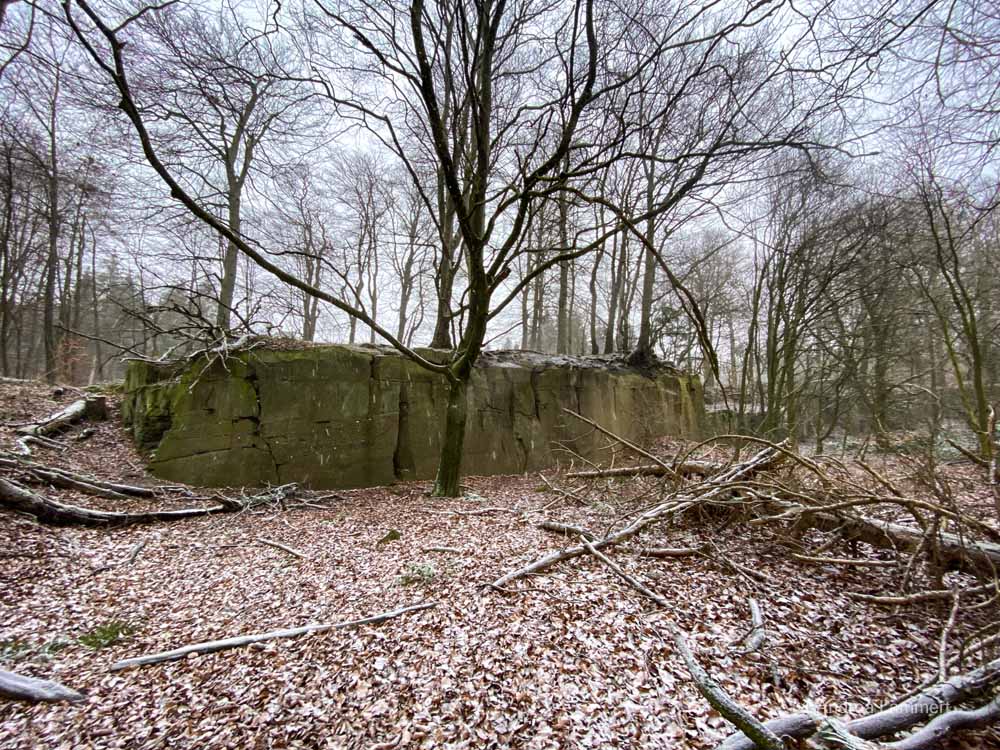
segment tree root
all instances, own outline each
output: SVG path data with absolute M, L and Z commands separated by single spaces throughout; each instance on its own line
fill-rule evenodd
M 226 504 L 205 507 L 175 510 L 139 512 L 132 513 L 96 510 L 59 502 L 33 492 L 11 480 L 0 478 L 0 506 L 35 516 L 40 522 L 55 525 L 82 525 L 87 526 L 128 525 L 180 520 L 231 511 L 238 509 Z

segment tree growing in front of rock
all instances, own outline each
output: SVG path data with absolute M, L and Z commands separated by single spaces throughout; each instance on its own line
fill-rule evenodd
M 354 124 L 372 149 L 385 149 L 404 167 L 436 226 L 439 309 L 434 343 L 451 343 L 447 361 L 431 361 L 381 325 L 362 307 L 304 279 L 192 193 L 166 158 L 132 74 L 142 50 L 140 18 L 166 10 L 146 5 L 112 22 L 85 0 L 63 0 L 64 15 L 100 73 L 111 84 L 148 160 L 175 200 L 253 262 L 287 284 L 350 315 L 421 366 L 448 379 L 449 393 L 435 495 L 458 495 L 470 377 L 487 339 L 487 327 L 541 274 L 602 248 L 613 236 L 632 237 L 680 290 L 686 311 L 699 321 L 696 305 L 664 262 L 655 222 L 704 188 L 711 190 L 747 169 L 756 154 L 787 147 L 813 147 L 813 129 L 846 91 L 853 67 L 824 66 L 824 80 L 801 61 L 814 38 L 802 33 L 790 48 L 775 42 L 795 24 L 795 10 L 778 2 L 741 6 L 686 2 L 645 4 L 632 12 L 599 0 L 571 0 L 555 4 L 526 0 L 429 0 L 329 3 L 322 0 L 286 11 L 277 8 L 248 39 L 289 34 L 287 23 L 295 23 L 301 58 L 265 58 L 274 78 L 311 84 L 344 124 Z M 537 217 L 589 205 L 603 208 L 611 224 L 570 235 L 561 230 L 557 247 L 537 247 L 529 241 Z M 606 175 L 631 162 L 643 167 L 648 179 L 647 201 L 628 209 L 600 189 Z M 515 284 L 513 271 L 535 255 L 537 259 Z M 853 59 L 870 51 L 854 48 L 844 55 Z

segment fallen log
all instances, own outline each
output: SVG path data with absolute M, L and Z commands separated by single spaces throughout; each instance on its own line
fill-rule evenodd
M 868 716 L 849 721 L 845 725 L 850 734 L 863 739 L 872 740 L 910 729 L 932 716 L 937 716 L 945 708 L 965 702 L 985 693 L 1000 682 L 1000 658 L 964 675 L 957 675 L 942 683 L 937 684 L 894 706 Z M 765 722 L 765 726 L 776 735 L 787 738 L 806 738 L 817 732 L 818 724 L 814 715 L 800 713 Z M 716 750 L 753 750 L 756 743 L 741 732 L 728 737 Z
M 34 515 L 40 522 L 55 525 L 83 525 L 87 526 L 128 525 L 180 520 L 218 513 L 231 512 L 237 509 L 228 504 L 204 507 L 174 510 L 135 512 L 102 511 L 59 502 L 33 492 L 11 480 L 0 478 L 0 506 Z
M 734 465 L 708 480 L 706 490 L 697 496 L 683 496 L 667 500 L 655 506 L 621 529 L 593 542 L 593 547 L 599 550 L 628 540 L 650 525 L 673 513 L 682 511 L 718 497 L 729 490 L 729 484 L 750 477 L 780 461 L 783 457 L 781 451 L 769 446 L 759 452 L 746 462 Z M 488 586 L 501 591 L 512 581 L 547 569 L 557 563 L 578 557 L 588 552 L 588 547 L 580 545 L 548 554 L 521 568 L 505 574 Z
M 355 620 L 331 624 L 314 624 L 290 629 L 286 629 L 193 644 L 173 650 L 122 660 L 112 665 L 110 671 L 118 671 L 136 666 L 142 666 L 178 660 L 195 653 L 212 653 L 277 639 L 294 637 L 308 633 L 318 633 L 380 623 L 408 613 L 437 607 L 435 602 L 426 602 L 402 607 L 394 610 Z
M 845 516 L 806 509 L 801 517 L 802 525 L 826 531 L 842 530 L 844 538 L 862 541 L 876 547 L 911 552 L 919 548 L 924 535 L 922 530 L 887 521 L 857 516 Z M 992 577 L 1000 567 L 1000 545 L 994 543 L 967 539 L 948 532 L 937 532 L 935 552 L 940 562 L 949 568 L 964 570 Z
M 107 418 L 107 403 L 105 398 L 101 396 L 96 396 L 77 400 L 39 422 L 17 428 L 17 434 L 39 437 L 57 433 L 72 424 L 85 418 L 95 420 L 103 420 Z
M 47 680 L 24 676 L 8 671 L 0 670 L 0 695 L 8 699 L 38 702 L 74 702 L 86 700 L 86 696 L 59 683 Z
M 566 473 L 566 478 L 576 478 L 585 479 L 648 476 L 663 476 L 676 474 L 689 475 L 693 474 L 707 476 L 725 469 L 725 465 L 717 462 L 690 460 L 675 464 L 668 464 L 664 465 L 656 464 L 588 470 Z
M 903 740 L 885 745 L 886 750 L 931 750 L 940 746 L 944 739 L 960 730 L 984 727 L 1000 721 L 1000 695 L 987 704 L 975 710 L 955 710 L 939 715 L 924 727 Z

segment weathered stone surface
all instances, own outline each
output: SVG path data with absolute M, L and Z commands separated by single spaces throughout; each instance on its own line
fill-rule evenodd
M 123 413 L 139 446 L 150 451 L 150 468 L 158 477 L 205 486 L 248 486 L 295 481 L 317 488 L 342 488 L 388 484 L 398 480 L 432 478 L 436 472 L 448 383 L 390 349 L 326 345 L 284 351 L 263 346 L 231 355 L 225 362 L 200 360 L 180 368 L 133 362 L 127 373 Z M 484 355 L 473 373 L 463 467 L 466 474 L 518 473 L 546 468 L 567 455 L 562 446 L 594 460 L 605 460 L 608 440 L 562 411 L 566 406 L 641 444 L 661 435 L 697 436 L 701 432 L 704 413 L 700 383 L 666 366 L 645 374 L 605 358 L 550 357 L 528 352 L 497 352 Z M 427 351 L 423 355 L 440 359 L 443 353 Z

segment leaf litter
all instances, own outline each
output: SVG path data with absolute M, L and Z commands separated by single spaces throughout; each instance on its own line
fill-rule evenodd
M 582 506 L 524 477 L 468 477 L 468 498 L 430 498 L 428 482 L 343 492 L 325 507 L 231 514 L 122 529 L 50 528 L 13 513 L 0 513 L 0 639 L 3 668 L 59 681 L 88 695 L 87 702 L 71 705 L 0 702 L 0 747 L 6 748 L 594 748 L 711 748 L 732 730 L 701 698 L 658 623 L 661 614 L 589 557 L 564 563 L 501 594 L 485 585 L 506 572 L 569 542 L 535 525 L 549 519 L 602 531 L 622 516 L 622 501 Z M 895 581 L 888 570 L 802 566 L 789 559 L 769 530 L 690 518 L 657 526 L 613 553 L 616 562 L 674 604 L 668 615 L 686 630 L 701 662 L 735 698 L 762 720 L 799 710 L 808 702 L 835 716 L 870 714 L 936 673 L 937 639 L 948 614 L 948 602 L 889 609 L 851 600 L 846 592 L 891 593 Z M 436 601 L 438 607 L 369 627 L 310 635 L 114 673 L 108 667 L 120 659 L 211 639 L 361 617 L 418 601 Z M 61 454 L 39 449 L 40 460 L 100 476 L 152 484 L 118 422 L 111 420 L 84 445 Z M 767 576 L 764 584 L 703 556 L 649 559 L 636 554 L 642 546 L 695 547 L 709 540 L 731 560 Z M 53 406 L 44 387 L 2 386 L 10 421 L 36 416 Z M 752 595 L 763 605 L 768 639 L 761 653 L 739 655 L 739 642 L 750 627 L 748 600 Z M 110 509 L 148 508 L 151 500 L 109 501 L 59 490 L 61 500 Z M 129 626 L 98 650 L 79 639 L 112 622 Z M 986 730 L 948 747 L 1000 747 L 1000 732 Z M 304 560 L 253 541 L 261 536 L 304 553 Z M 131 563 L 95 573 L 102 564 L 126 560 L 141 540 L 143 551 Z M 432 571 L 413 586 L 403 582 L 409 571 Z M 467 513 L 484 505 L 510 509 L 512 513 Z M 1 428 L 0 441 L 9 445 L 10 429 Z M 962 622 L 967 634 L 984 622 Z M 394 531 L 400 536 L 391 544 L 379 543 Z

